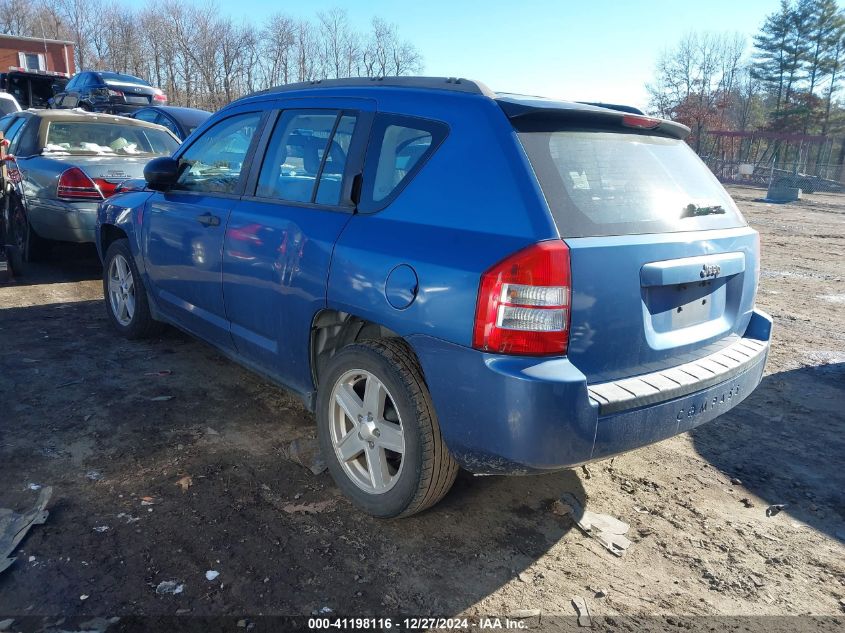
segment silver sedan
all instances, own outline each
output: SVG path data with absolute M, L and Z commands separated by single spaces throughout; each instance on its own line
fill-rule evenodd
M 112 115 L 92 114 L 77 110 L 31 110 L 12 114 L 0 119 L 0 130 L 9 141 L 9 153 L 15 157 L 7 162 L 11 179 L 19 182 L 16 194 L 10 198 L 11 228 L 14 240 L 25 260 L 32 261 L 48 239 L 81 243 L 93 242 L 97 208 L 100 202 L 110 196 L 126 180 L 143 178 L 143 169 L 148 161 L 158 156 L 169 155 L 179 146 L 179 140 L 166 128 L 145 122 Z

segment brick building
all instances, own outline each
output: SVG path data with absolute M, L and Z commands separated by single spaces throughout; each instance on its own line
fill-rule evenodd
M 69 41 L 56 40 L 0 34 L 0 72 L 5 72 L 11 67 L 22 67 L 32 70 L 59 72 L 73 75 L 75 71 L 74 62 L 74 43 Z

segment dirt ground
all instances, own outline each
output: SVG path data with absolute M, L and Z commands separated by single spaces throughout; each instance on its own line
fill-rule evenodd
M 328 608 L 335 615 L 502 616 L 526 609 L 540 609 L 543 617 L 575 615 L 572 597 L 583 597 L 593 616 L 672 623 L 675 615 L 845 615 L 845 197 L 816 194 L 788 206 L 756 202 L 761 190 L 731 189 L 748 220 L 762 234 L 763 262 L 758 304 L 775 318 L 774 340 L 763 383 L 744 403 L 718 420 L 680 437 L 572 472 L 522 478 L 474 477 L 463 473 L 445 501 L 424 514 L 400 521 L 377 521 L 358 513 L 341 497 L 327 473 L 316 476 L 286 457 L 291 440 L 314 436 L 313 419 L 293 398 L 175 329 L 152 341 L 128 342 L 116 336 L 105 319 L 97 259 L 92 250 L 63 248 L 17 283 L 0 288 L 0 506 L 22 511 L 36 501 L 32 484 L 54 487 L 48 522 L 34 527 L 17 552 L 18 562 L 0 575 L 0 618 L 119 616 L 309 614 Z M 631 547 L 620 559 L 550 509 L 563 492 L 574 493 L 590 510 L 610 514 L 630 524 Z M 173 580 L 184 587 L 178 595 L 157 594 L 158 583 Z M 783 512 L 767 518 L 770 504 L 786 504 Z M 845 622 L 831 617 L 820 625 L 833 630 Z

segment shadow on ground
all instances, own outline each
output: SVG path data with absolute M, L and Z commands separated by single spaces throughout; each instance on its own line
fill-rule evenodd
M 575 472 L 520 478 L 460 476 L 452 492 L 437 507 L 407 520 L 377 521 L 357 512 L 341 497 L 327 473 L 316 476 L 285 458 L 291 440 L 314 435 L 313 418 L 291 396 L 219 356 L 214 350 L 174 330 L 149 341 L 127 341 L 113 334 L 99 300 L 8 309 L 0 311 L 0 328 L 13 334 L 0 354 L 0 401 L 3 410 L 0 464 L 0 506 L 24 509 L 36 493 L 27 489 L 30 483 L 55 486 L 49 522 L 33 530 L 22 545 L 18 562 L 0 576 L 0 601 L 4 615 L 167 615 L 308 614 L 328 606 L 335 614 L 460 613 L 515 579 L 532 583 L 530 567 L 573 528 L 570 518 L 553 515 L 549 506 L 565 491 L 585 500 L 584 488 Z M 157 595 L 157 584 L 172 580 L 185 586 L 180 595 Z M 216 583 L 205 580 L 208 569 L 221 572 Z M 190 476 L 186 490 L 176 482 Z
M 99 279 L 102 273 L 102 267 L 95 246 L 91 244 L 83 244 L 61 243 L 56 242 L 51 244 L 39 261 L 24 264 L 23 274 L 15 278 L 13 284 L 19 286 L 26 286 L 46 284 L 74 282 Z
M 746 489 L 769 504 L 786 504 L 785 512 L 821 531 L 845 541 L 845 465 L 842 460 L 845 450 L 845 362 L 796 369 L 766 376 L 756 391 L 738 407 L 715 421 L 692 431 L 694 446 L 703 457 L 730 477 L 739 478 Z

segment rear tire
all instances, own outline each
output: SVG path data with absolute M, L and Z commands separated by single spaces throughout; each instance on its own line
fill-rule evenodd
M 12 196 L 10 202 L 11 244 L 17 249 L 20 259 L 24 262 L 28 263 L 40 261 L 44 258 L 49 246 L 49 241 L 39 236 L 31 226 L 28 220 L 24 206 L 18 196 Z
M 422 511 L 438 502 L 451 489 L 459 467 L 450 454 L 441 435 L 436 414 L 420 368 L 407 344 L 400 339 L 382 339 L 362 342 L 343 349 L 328 362 L 318 391 L 317 420 L 320 445 L 333 479 L 344 494 L 362 511 L 379 518 L 406 517 Z M 370 388 L 384 397 L 370 395 Z
M 118 332 L 128 339 L 136 339 L 147 338 L 160 332 L 164 325 L 153 319 L 149 307 L 147 293 L 140 274 L 136 266 L 129 247 L 128 238 L 113 241 L 108 248 L 104 259 L 103 278 L 103 289 L 106 311 L 112 324 Z
M 14 276 L 17 277 L 23 276 L 23 262 L 22 255 L 19 248 L 16 245 L 8 244 L 5 247 L 5 253 L 8 264 L 11 271 Z

